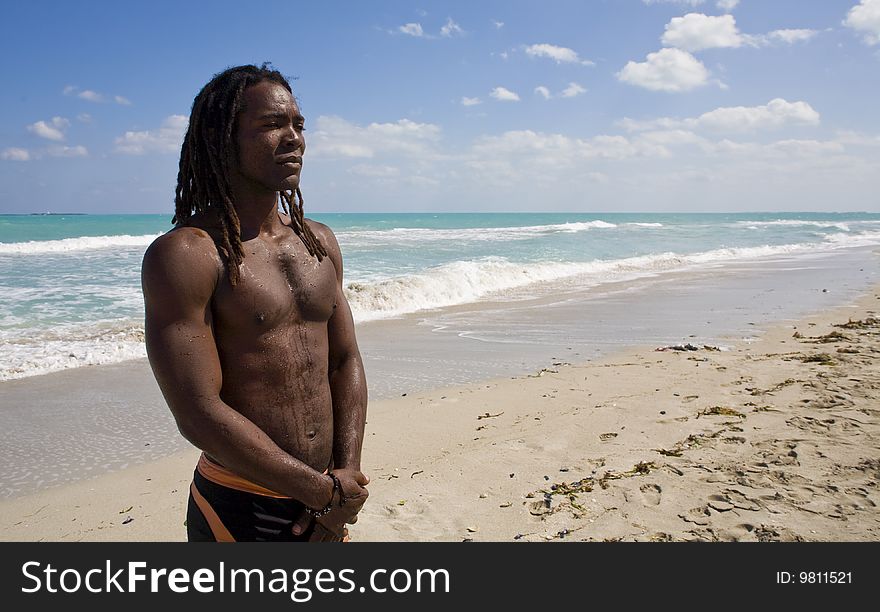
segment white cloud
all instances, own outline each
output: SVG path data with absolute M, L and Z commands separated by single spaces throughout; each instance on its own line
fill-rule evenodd
M 743 41 L 754 47 L 762 47 L 780 43 L 792 45 L 801 42 L 807 41 L 817 35 L 819 31 L 808 29 L 782 29 L 772 31 L 766 34 L 758 35 L 743 35 Z
M 788 44 L 794 44 L 803 41 L 807 41 L 819 33 L 815 30 L 807 29 L 779 29 L 771 32 L 761 37 L 769 42 L 778 41 Z
M 464 32 L 461 27 L 450 18 L 448 18 L 446 24 L 441 28 L 440 32 L 441 36 L 446 37 L 451 37 L 456 35 L 460 36 L 464 34 Z
M 60 141 L 65 139 L 64 130 L 68 128 L 71 123 L 66 118 L 55 116 L 48 122 L 42 120 L 28 126 L 27 129 L 40 137 L 55 141 Z
M 115 152 L 134 155 L 138 155 L 155 152 L 162 153 L 168 153 L 179 152 L 188 123 L 188 117 L 181 115 L 171 115 L 165 119 L 157 130 L 139 131 L 128 131 L 115 140 Z
M 790 161 L 794 158 L 815 158 L 840 154 L 846 152 L 843 143 L 836 141 L 823 141 L 803 139 L 788 139 L 775 141 L 768 143 L 746 142 L 740 142 L 724 139 L 717 142 L 704 141 L 702 149 L 705 153 L 724 158 L 731 162 L 738 160 L 750 163 L 764 163 L 769 160 L 779 160 Z
M 520 101 L 518 94 L 500 86 L 495 88 L 491 91 L 489 95 L 497 100 L 502 101 Z
M 77 115 L 76 119 L 82 123 L 91 123 L 92 121 L 92 116 L 88 113 L 81 113 Z
M 781 98 L 777 98 L 770 101 L 767 105 L 752 107 L 722 107 L 706 113 L 695 120 L 696 126 L 725 131 L 738 131 L 780 127 L 790 124 L 818 125 L 820 121 L 820 115 L 808 103 L 801 101 L 791 103 Z
M 672 4 L 687 5 L 693 7 L 697 6 L 703 3 L 706 0 L 642 0 L 644 4 L 648 5 L 659 4 Z
M 776 129 L 793 125 L 805 125 L 814 126 L 820 124 L 820 114 L 804 101 L 790 102 L 777 97 L 765 105 L 750 107 L 721 107 L 694 118 L 676 119 L 667 117 L 646 121 L 636 121 L 628 118 L 617 123 L 629 132 L 648 130 L 673 130 L 682 128 L 728 132 L 745 132 L 762 129 Z
M 673 129 L 671 130 L 661 130 L 644 132 L 640 136 L 641 141 L 667 146 L 696 145 L 704 145 L 709 141 L 688 130 Z
M 880 170 L 880 138 L 875 134 L 841 134 L 829 139 L 811 139 L 784 132 L 774 139 L 767 128 L 818 124 L 818 114 L 805 103 L 772 101 L 762 106 L 722 108 L 689 118 L 665 118 L 637 126 L 637 133 L 582 135 L 524 130 L 485 134 L 452 150 L 443 143 L 440 127 L 406 120 L 359 125 L 338 117 L 319 117 L 310 135 L 308 152 L 315 175 L 333 177 L 335 197 L 351 199 L 371 185 L 382 185 L 387 207 L 403 208 L 415 201 L 425 206 L 443 206 L 452 200 L 461 211 L 480 202 L 501 201 L 530 186 L 540 191 L 547 206 L 577 206 L 573 203 L 612 201 L 623 209 L 638 209 L 650 196 L 652 206 L 673 210 L 680 207 L 684 197 L 688 202 L 713 200 L 716 210 L 740 208 L 757 196 L 792 209 L 801 195 L 808 195 L 813 207 L 828 199 L 830 182 L 835 190 L 849 185 L 851 180 L 867 187 Z M 871 201 L 862 186 L 855 190 L 859 203 Z
M 828 153 L 841 153 L 845 150 L 841 143 L 833 141 L 801 140 L 790 139 L 778 141 L 766 146 L 767 153 L 779 153 L 786 157 L 794 155 L 803 157 L 816 156 Z
M 552 59 L 558 63 L 579 63 L 585 65 L 594 65 L 593 61 L 585 60 L 581 60 L 577 52 L 569 48 L 554 45 L 545 43 L 529 45 L 525 50 L 526 54 L 532 57 L 544 57 Z
M 779 43 L 790 44 L 809 40 L 818 33 L 815 29 L 781 29 L 758 35 L 743 34 L 737 28 L 735 19 L 732 15 L 710 16 L 698 13 L 690 13 L 682 17 L 675 17 L 666 25 L 662 40 L 665 45 L 693 52 L 713 48 L 736 48 L 746 45 L 758 47 Z
M 671 130 L 685 125 L 685 120 L 675 119 L 666 117 L 650 120 L 637 120 L 626 117 L 615 122 L 616 125 L 629 132 L 645 131 L 650 130 Z
M 407 23 L 398 27 L 394 30 L 386 30 L 390 34 L 402 33 L 412 37 L 428 39 L 449 38 L 465 35 L 465 31 L 451 18 L 447 18 L 446 22 L 440 29 L 438 34 L 431 34 L 425 31 L 421 23 L 417 22 Z
M 733 15 L 709 16 L 698 13 L 690 13 L 682 17 L 675 17 L 666 25 L 662 40 L 663 44 L 692 52 L 710 48 L 729 47 L 740 47 L 744 41 L 737 29 Z
M 422 27 L 419 23 L 409 23 L 398 27 L 399 31 L 405 34 L 416 37 L 423 37 L 424 33 Z
M 492 20 L 492 22 L 496 29 L 500 29 L 504 26 L 504 22 L 503 22 Z
M 29 161 L 31 158 L 29 151 L 25 149 L 12 147 L 3 150 L 0 154 L 0 159 L 11 161 Z
M 52 156 L 57 157 L 85 157 L 89 155 L 86 147 L 79 145 L 73 146 L 57 145 L 48 146 L 47 152 Z
M 350 168 L 348 172 L 355 175 L 372 178 L 390 178 L 399 176 L 400 172 L 399 168 L 393 166 L 381 165 L 359 164 Z
M 99 103 L 103 103 L 107 101 L 107 97 L 105 95 L 93 90 L 80 90 L 79 86 L 68 85 L 63 88 L 63 94 L 66 96 L 74 96 L 92 102 Z M 121 105 L 130 105 L 131 101 L 123 96 L 117 95 L 113 97 L 113 101 Z
M 677 92 L 688 91 L 707 84 L 709 73 L 703 64 L 688 52 L 672 48 L 665 48 L 656 52 L 648 54 L 645 62 L 639 63 L 631 61 L 616 75 L 619 80 L 633 85 L 656 91 Z
M 570 82 L 568 87 L 560 93 L 561 97 L 568 98 L 575 97 L 586 92 L 587 90 L 578 84 L 574 82 Z
M 104 97 L 100 94 L 91 90 L 85 90 L 76 94 L 77 97 L 93 102 L 104 102 Z
M 858 4 L 850 9 L 843 23 L 844 25 L 864 34 L 864 39 L 867 44 L 871 45 L 880 44 L 880 0 L 863 0 Z
M 665 147 L 645 141 L 635 141 L 622 136 L 599 135 L 589 139 L 574 138 L 561 134 L 535 132 L 530 130 L 507 131 L 498 136 L 484 136 L 475 140 L 468 155 L 468 166 L 494 179 L 503 180 L 517 177 L 542 175 L 552 180 L 566 174 L 565 170 L 576 167 L 588 159 L 620 160 L 639 157 L 667 157 L 670 153 Z
M 740 0 L 718 0 L 716 6 L 720 9 L 728 12 L 734 10 L 738 5 Z
M 641 207 L 647 194 L 671 210 L 681 205 L 677 198 L 714 198 L 723 193 L 727 205 L 732 206 L 747 196 L 754 198 L 756 189 L 765 197 L 797 207 L 792 192 L 809 194 L 817 204 L 830 192 L 823 187 L 819 196 L 813 190 L 831 180 L 836 188 L 846 186 L 850 178 L 867 184 L 880 168 L 877 157 L 852 155 L 841 137 L 829 140 L 799 139 L 788 138 L 766 142 L 710 138 L 687 129 L 676 128 L 649 131 L 627 136 L 600 135 L 588 138 L 579 138 L 564 134 L 521 130 L 477 138 L 461 157 L 468 172 L 457 170 L 461 177 L 460 185 L 473 193 L 514 193 L 524 185 L 539 185 L 545 202 L 567 202 L 573 197 L 581 201 L 606 195 L 624 206 Z M 880 139 L 869 135 L 849 135 L 848 139 L 863 142 L 880 152 Z M 613 186 L 613 192 L 594 191 L 604 186 Z M 634 176 L 632 160 L 638 160 L 638 173 Z
M 836 140 L 844 144 L 848 144 L 860 146 L 880 146 L 880 135 L 868 135 L 848 130 L 838 131 Z
M 472 106 L 481 104 L 483 102 L 479 98 L 463 97 L 461 99 L 461 104 L 464 106 Z
M 371 158 L 380 153 L 400 152 L 412 157 L 433 155 L 432 146 L 441 136 L 441 130 L 437 125 L 417 123 L 405 118 L 393 123 L 372 123 L 366 126 L 360 126 L 337 116 L 320 116 L 316 121 L 316 127 L 309 140 L 307 154 L 321 158 Z
M 587 90 L 577 83 L 571 81 L 565 89 L 558 93 L 556 97 L 569 98 L 575 97 L 586 92 Z M 546 101 L 554 97 L 546 86 L 541 85 L 534 89 L 535 93 L 542 96 Z

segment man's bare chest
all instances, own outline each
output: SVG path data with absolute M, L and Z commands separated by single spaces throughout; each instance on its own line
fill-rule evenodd
M 260 240 L 252 240 L 243 244 L 245 253 L 240 270 L 240 280 L 234 288 L 226 283 L 217 288 L 214 298 L 215 325 L 221 322 L 226 330 L 265 332 L 298 323 L 325 322 L 333 315 L 336 300 L 337 282 L 335 269 L 329 256 L 320 261 L 305 250 L 298 237 L 293 236 L 291 240 L 268 244 Z

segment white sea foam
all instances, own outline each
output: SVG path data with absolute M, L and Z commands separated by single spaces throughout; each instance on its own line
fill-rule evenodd
M 24 255 L 50 253 L 60 253 L 74 251 L 105 249 L 117 247 L 146 247 L 161 234 L 153 234 L 140 236 L 124 235 L 100 236 L 71 238 L 56 240 L 19 242 L 13 243 L 0 243 L 0 254 L 20 254 Z
M 527 226 L 476 228 L 453 228 L 441 229 L 419 228 L 394 228 L 390 230 L 369 230 L 341 231 L 336 234 L 341 244 L 351 246 L 369 244 L 407 243 L 422 243 L 433 241 L 460 241 L 464 240 L 481 241 L 499 241 L 524 240 L 545 235 L 564 233 L 575 233 L 598 229 L 612 229 L 619 226 L 600 220 L 594 220 L 587 222 L 574 222 L 558 224 Z
M 433 268 L 421 273 L 398 277 L 367 284 L 361 283 L 350 283 L 346 289 L 346 295 L 356 320 L 363 321 L 396 316 L 424 309 L 448 306 L 473 302 L 488 294 L 528 284 L 561 278 L 579 273 L 583 264 L 569 263 L 543 263 L 517 264 L 502 258 L 492 257 L 473 261 L 458 261 Z
M 627 226 L 646 227 L 656 228 L 659 227 L 663 227 L 663 223 L 652 223 L 634 222 L 624 224 Z
M 849 247 L 870 246 L 880 244 L 880 232 L 876 231 L 872 232 L 863 232 L 855 234 L 847 233 L 840 233 L 830 234 L 823 237 L 824 241 L 833 245 L 841 247 Z
M 563 282 L 568 286 L 587 287 L 606 283 L 652 276 L 670 271 L 770 257 L 795 257 L 848 248 L 880 244 L 880 232 L 842 233 L 825 236 L 823 242 L 719 249 L 690 254 L 667 252 L 634 257 L 583 262 L 551 261 L 520 263 L 501 257 L 491 257 L 448 263 L 416 273 L 395 277 L 373 278 L 348 285 L 346 293 L 357 321 L 361 322 L 404 315 L 423 310 L 477 302 L 482 300 L 540 296 L 542 292 L 553 291 L 554 283 Z M 114 363 L 145 356 L 142 319 L 133 314 L 130 318 L 92 323 L 55 325 L 29 329 L 24 319 L 13 321 L 14 327 L 0 331 L 0 380 L 19 378 L 87 365 Z M 113 301 L 130 300 L 134 309 L 139 293 L 136 289 L 119 287 Z
M 811 244 L 782 245 L 718 249 L 694 254 L 679 254 L 672 252 L 612 260 L 597 260 L 589 262 L 557 262 L 515 263 L 504 258 L 494 257 L 470 261 L 459 261 L 429 269 L 423 272 L 369 283 L 351 283 L 345 291 L 356 320 L 360 322 L 398 316 L 422 310 L 475 302 L 490 296 L 503 297 L 504 292 L 534 284 L 576 277 L 581 287 L 653 275 L 668 271 L 685 269 L 689 267 L 774 256 L 813 252 L 834 246 Z
M 736 225 L 745 225 L 752 229 L 757 229 L 762 227 L 781 226 L 797 227 L 798 226 L 808 226 L 824 228 L 836 228 L 845 231 L 850 231 L 850 225 L 857 222 L 849 221 L 845 223 L 841 222 L 805 220 L 787 219 L 781 219 L 769 221 L 737 221 Z
M 83 366 L 116 363 L 146 356 L 143 326 L 138 322 L 132 320 L 104 321 L 91 324 L 57 326 L 48 330 L 32 330 L 24 329 L 0 331 L 0 345 L 4 354 L 0 363 L 0 381 L 22 378 Z

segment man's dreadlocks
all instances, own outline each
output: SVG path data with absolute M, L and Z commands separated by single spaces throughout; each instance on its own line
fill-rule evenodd
M 249 87 L 264 81 L 280 84 L 293 94 L 286 77 L 264 63 L 261 67 L 247 65 L 230 68 L 214 76 L 195 98 L 181 152 L 175 198 L 175 215 L 171 223 L 185 225 L 193 214 L 216 210 L 222 233 L 222 244 L 218 244 L 218 249 L 225 261 L 229 280 L 232 285 L 238 284 L 243 253 L 240 224 L 232 198 L 232 192 L 228 178 L 236 160 L 236 145 L 235 138 L 239 113 L 242 109 L 244 92 Z M 282 207 L 291 218 L 293 230 L 299 236 L 311 255 L 321 261 L 327 253 L 324 247 L 305 222 L 301 190 L 297 187 L 295 191 L 279 191 Z

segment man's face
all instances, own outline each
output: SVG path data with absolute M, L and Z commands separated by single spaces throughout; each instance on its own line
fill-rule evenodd
M 293 190 L 298 186 L 302 167 L 302 156 L 305 150 L 305 141 L 303 136 L 304 120 L 291 94 L 282 85 L 268 81 L 263 81 L 246 89 L 243 94 L 244 109 L 240 112 L 235 136 L 238 164 L 235 170 L 236 176 L 252 186 L 270 191 Z

